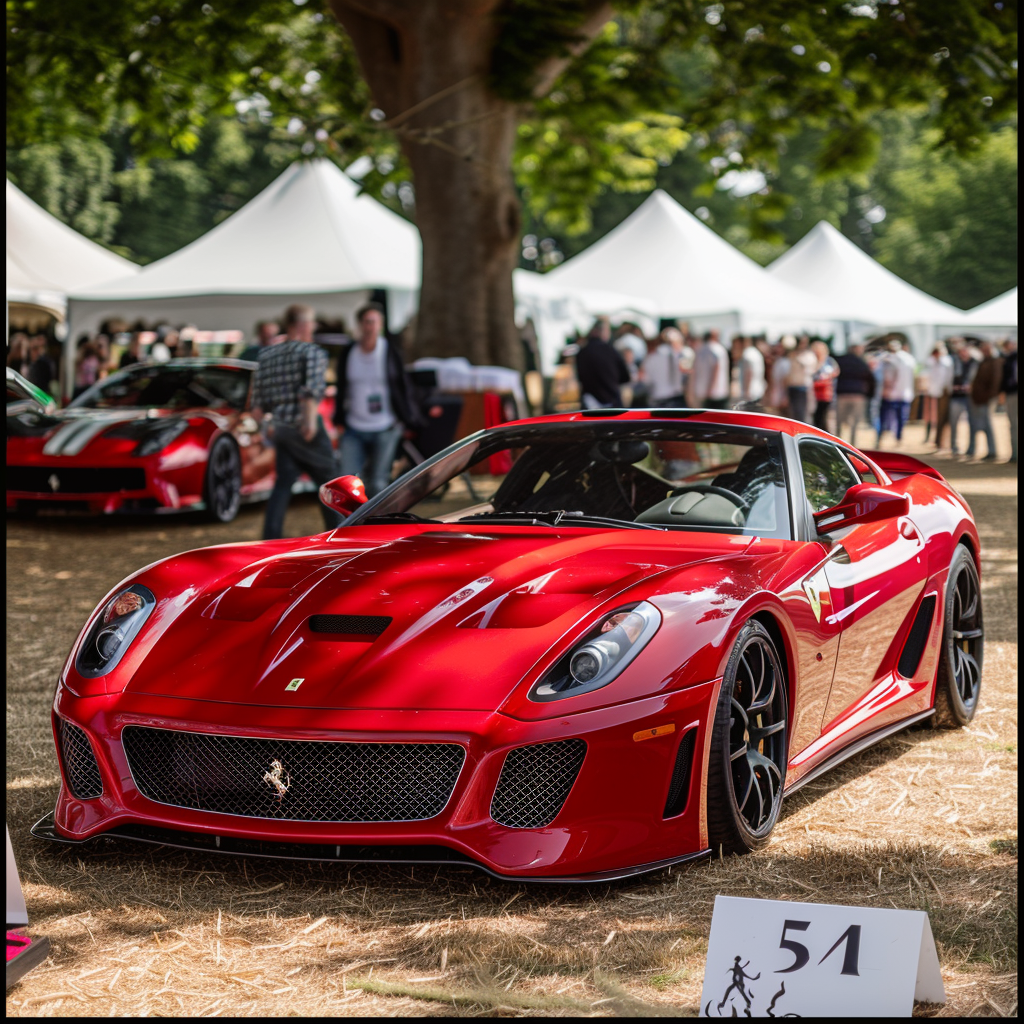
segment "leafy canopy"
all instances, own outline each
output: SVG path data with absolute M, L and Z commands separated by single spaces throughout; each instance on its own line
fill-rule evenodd
M 791 4 L 773 0 L 619 0 L 615 17 L 589 46 L 582 46 L 582 25 L 595 11 L 593 0 L 504 0 L 497 11 L 501 29 L 490 58 L 492 90 L 523 110 L 515 170 L 531 219 L 568 233 L 587 229 L 596 199 L 609 189 L 646 192 L 691 138 L 718 173 L 749 167 L 778 172 L 788 139 L 811 130 L 817 146 L 808 158 L 819 177 L 865 171 L 877 157 L 880 137 L 872 115 L 897 106 L 931 111 L 938 145 L 969 154 L 1016 109 L 1016 4 L 1010 0 L 819 0 Z M 209 120 L 251 113 L 310 152 L 331 152 L 344 163 L 366 153 L 375 161 L 364 183 L 373 192 L 392 195 L 408 174 L 362 80 L 351 44 L 320 0 L 44 0 L 8 0 L 8 148 L 123 127 L 136 159 L 194 152 Z M 538 70 L 550 56 L 571 52 L 578 54 L 554 83 L 538 82 Z M 768 225 L 783 215 L 787 200 L 770 190 L 754 204 Z

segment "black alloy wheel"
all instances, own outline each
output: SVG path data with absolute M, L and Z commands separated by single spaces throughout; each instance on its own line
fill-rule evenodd
M 746 853 L 765 845 L 779 817 L 786 771 L 788 741 L 786 679 L 778 653 L 766 628 L 752 619 L 740 631 L 727 665 L 719 697 L 710 751 L 707 802 L 709 844 L 714 853 Z
M 955 728 L 967 725 L 974 718 L 979 702 L 983 659 L 984 635 L 979 575 L 973 558 L 964 545 L 958 545 L 952 558 L 945 591 L 942 647 L 936 679 L 935 704 L 935 723 L 942 727 Z
M 205 495 L 207 515 L 218 522 L 228 522 L 234 519 L 240 507 L 241 467 L 240 455 L 237 447 L 231 439 L 222 435 L 215 441 L 210 453 L 207 465 Z

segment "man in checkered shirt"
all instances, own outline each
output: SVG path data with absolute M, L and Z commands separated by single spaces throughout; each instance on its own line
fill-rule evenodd
M 284 342 L 261 350 L 254 382 L 253 406 L 270 419 L 270 432 L 276 452 L 276 481 L 267 505 L 263 539 L 275 539 L 283 537 L 283 525 L 293 486 L 302 473 L 306 473 L 317 487 L 338 476 L 333 447 L 318 412 L 314 416 L 309 406 L 323 398 L 328 360 L 326 353 L 312 341 L 315 322 L 314 310 L 309 306 L 293 305 L 286 312 L 284 325 L 287 336 Z M 342 516 L 322 504 L 321 510 L 326 530 L 341 524 Z

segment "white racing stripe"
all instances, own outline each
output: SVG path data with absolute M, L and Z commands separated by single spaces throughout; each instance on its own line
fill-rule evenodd
M 84 416 L 60 427 L 44 446 L 43 454 L 50 456 L 73 456 L 78 454 L 99 434 L 114 424 L 139 418 L 139 411 L 105 412 Z

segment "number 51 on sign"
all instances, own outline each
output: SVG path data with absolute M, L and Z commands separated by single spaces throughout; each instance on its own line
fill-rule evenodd
M 715 902 L 700 1011 L 701 1016 L 910 1016 L 914 1000 L 944 1004 L 945 996 L 929 920 L 924 912 L 720 897 Z

